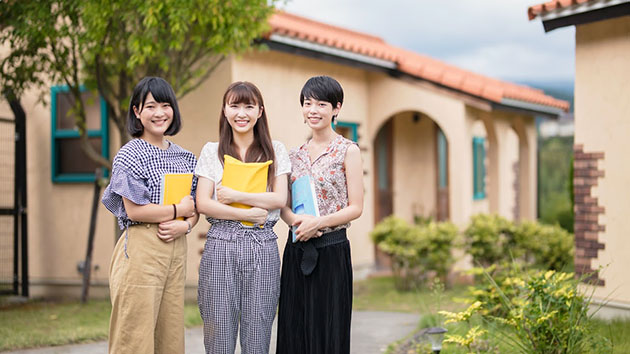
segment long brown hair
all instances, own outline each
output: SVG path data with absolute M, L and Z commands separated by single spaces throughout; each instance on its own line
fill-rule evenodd
M 269 166 L 267 186 L 271 186 L 275 177 L 275 156 L 267 119 L 266 112 L 262 96 L 258 88 L 254 84 L 244 81 L 239 81 L 231 84 L 227 89 L 223 97 L 223 103 L 221 109 L 219 127 L 220 133 L 218 151 L 218 157 L 224 165 L 224 154 L 229 155 L 240 160 L 241 158 L 234 144 L 233 133 L 232 128 L 229 124 L 225 115 L 224 109 L 227 104 L 238 104 L 242 103 L 249 104 L 258 105 L 262 112 L 253 129 L 254 136 L 254 140 L 247 150 L 244 162 L 263 162 L 274 159 L 274 163 Z

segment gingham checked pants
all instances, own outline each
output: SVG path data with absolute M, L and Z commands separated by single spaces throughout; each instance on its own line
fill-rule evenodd
M 280 260 L 276 235 L 273 230 L 274 222 L 269 222 L 262 227 L 245 227 L 239 222 L 221 220 L 213 224 L 208 232 L 200 266 L 198 297 L 199 308 L 204 324 L 204 341 L 206 353 L 219 354 L 232 354 L 235 350 L 237 333 L 240 325 L 240 335 L 241 353 L 246 354 L 260 354 L 269 352 L 272 323 L 276 313 L 280 287 Z

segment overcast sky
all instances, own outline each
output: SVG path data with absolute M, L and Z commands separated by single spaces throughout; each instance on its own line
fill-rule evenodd
M 540 0 L 291 0 L 278 6 L 288 12 L 323 22 L 379 36 L 392 45 L 409 49 L 484 75 L 507 80 L 526 82 L 539 81 L 574 81 L 574 27 L 561 28 L 545 34 L 540 20 L 528 21 L 527 8 L 532 5 L 544 2 Z

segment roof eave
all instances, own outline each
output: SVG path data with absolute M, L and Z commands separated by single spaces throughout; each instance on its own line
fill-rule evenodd
M 386 60 L 352 52 L 341 49 L 291 37 L 277 34 L 272 34 L 268 37 L 270 41 L 286 45 L 320 53 L 354 61 L 386 69 L 397 69 L 397 62 Z
M 503 98 L 499 104 L 495 103 L 493 107 L 500 110 L 507 110 L 532 113 L 535 115 L 551 117 L 552 118 L 556 118 L 560 115 L 566 111 L 561 108 L 528 102 L 510 98 Z
M 548 12 L 544 12 L 538 16 L 542 21 L 545 32 L 551 31 L 555 29 L 574 25 L 578 25 L 629 15 L 630 15 L 630 0 L 601 0 L 597 1 L 591 1 L 566 7 L 556 9 Z

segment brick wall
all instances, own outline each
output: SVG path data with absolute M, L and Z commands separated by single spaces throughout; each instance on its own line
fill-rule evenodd
M 573 178 L 575 222 L 574 220 L 575 246 L 576 250 L 575 257 L 575 271 L 577 275 L 593 274 L 586 280 L 590 283 L 603 286 L 605 281 L 599 278 L 598 272 L 592 269 L 591 260 L 598 258 L 598 251 L 605 248 L 604 244 L 599 241 L 599 233 L 605 231 L 605 225 L 600 225 L 598 216 L 605 213 L 605 208 L 599 205 L 598 198 L 592 196 L 592 187 L 598 185 L 599 178 L 604 176 L 604 171 L 598 169 L 598 160 L 604 159 L 604 152 L 584 152 L 583 144 L 574 144 L 574 173 Z

